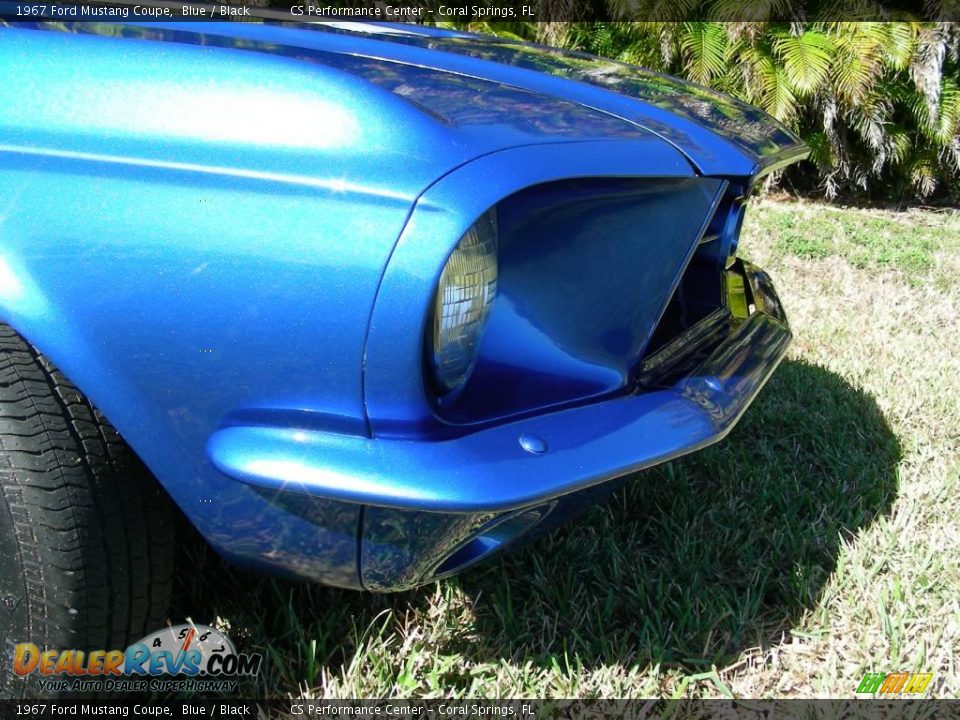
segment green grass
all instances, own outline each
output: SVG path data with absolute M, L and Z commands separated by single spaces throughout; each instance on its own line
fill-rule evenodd
M 935 672 L 934 695 L 960 694 L 957 665 L 960 648 L 960 362 L 960 220 L 956 214 L 841 210 L 811 204 L 765 201 L 750 210 L 740 252 L 772 272 L 796 333 L 787 359 L 732 434 L 717 446 L 641 474 L 569 526 L 523 549 L 499 557 L 462 576 L 398 595 L 378 596 L 273 580 L 234 570 L 211 558 L 192 570 L 180 591 L 178 613 L 228 628 L 240 649 L 265 652 L 266 670 L 246 692 L 263 696 L 710 696 L 851 696 L 864 671 L 914 670 Z
M 935 212 L 916 210 L 898 213 L 865 209 L 833 208 L 806 203 L 767 202 L 763 211 L 752 217 L 755 233 L 775 238 L 770 249 L 780 256 L 792 255 L 805 259 L 823 259 L 837 255 L 859 269 L 900 271 L 911 285 L 916 285 L 938 267 L 938 252 L 960 253 L 960 217 L 954 212 Z

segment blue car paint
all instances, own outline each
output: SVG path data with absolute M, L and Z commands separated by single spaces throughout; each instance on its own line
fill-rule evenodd
M 422 340 L 426 327 L 426 317 L 443 264 L 450 250 L 448 238 L 459 238 L 484 211 L 500 199 L 530 186 L 578 177 L 671 177 L 689 178 L 693 172 L 662 143 L 647 139 L 636 143 L 598 142 L 523 147 L 486 155 L 441 179 L 423 194 L 403 232 L 383 277 L 371 320 L 366 352 L 365 393 L 368 414 L 374 436 L 408 436 L 436 430 L 435 412 L 422 381 Z M 718 182 L 708 181 L 712 189 L 688 194 L 688 208 L 696 212 L 695 225 L 687 227 L 687 237 L 667 237 L 680 245 L 681 256 L 694 244 L 703 217 L 707 214 Z M 652 296 L 665 303 L 670 284 L 679 272 L 679 261 L 672 266 L 650 265 Z M 594 281 L 604 284 L 614 281 L 608 276 L 597 276 Z M 634 284 L 634 275 L 621 279 L 626 284 Z M 651 325 L 656 319 L 649 314 L 646 319 Z M 537 352 L 535 347 L 528 348 L 531 355 Z M 557 352 L 569 358 L 570 352 Z
M 799 160 L 807 152 L 802 144 L 781 124 L 754 107 L 713 90 L 622 63 L 558 49 L 436 29 L 385 23 L 347 23 L 265 26 L 245 24 L 202 25 L 208 43 L 222 33 L 221 43 L 234 42 L 238 39 L 275 43 L 274 52 L 290 53 L 293 47 L 299 58 L 312 57 L 317 61 L 349 66 L 362 77 L 379 85 L 391 83 L 387 68 L 401 66 L 408 77 L 418 67 L 442 69 L 446 73 L 564 98 L 587 108 L 598 109 L 658 135 L 681 149 L 702 174 L 753 176 L 782 162 Z M 423 102 L 430 108 L 429 93 L 411 93 L 405 96 L 412 102 Z M 357 55 L 366 59 L 369 71 L 358 70 Z M 163 26 L 172 30 L 185 27 L 182 22 Z
M 208 541 L 233 560 L 336 585 L 390 589 L 425 580 L 439 556 L 511 507 L 535 504 L 708 443 L 725 433 L 782 354 L 784 336 L 760 331 L 732 344 L 734 356 L 754 360 L 730 371 L 734 383 L 720 394 L 683 395 L 698 382 L 658 393 L 629 395 L 621 372 L 611 399 L 444 436 L 448 426 L 424 393 L 421 348 L 426 310 L 444 260 L 464 230 L 490 205 L 531 185 L 573 178 L 692 178 L 708 174 L 750 182 L 757 174 L 802 156 L 803 146 L 768 117 L 708 91 L 623 66 L 529 46 L 411 27 L 299 28 L 249 24 L 178 23 L 167 26 L 76 25 L 68 31 L 0 29 L 0 68 L 9 81 L 0 84 L 0 316 L 49 356 L 113 422 Z M 649 292 L 665 302 L 681 268 L 668 266 L 650 277 Z M 518 433 L 544 434 L 549 451 L 532 459 L 519 448 Z M 707 220 L 719 182 L 688 209 Z M 719 418 L 695 409 L 691 397 L 728 409 Z M 415 532 L 426 509 L 432 531 Z M 676 423 L 668 436 L 653 420 Z M 687 231 L 681 240 L 691 247 L 698 235 Z
M 227 475 L 260 486 L 382 507 L 461 513 L 511 510 L 536 504 L 657 464 L 715 442 L 725 436 L 778 363 L 791 335 L 778 300 L 769 302 L 731 330 L 721 346 L 702 364 L 699 372 L 667 388 L 627 393 L 610 399 L 497 424 L 456 437 L 429 441 L 398 437 L 362 437 L 296 428 L 237 426 L 222 429 L 210 439 L 209 454 Z M 762 303 L 761 296 L 775 296 L 764 275 L 753 268 L 748 276 L 755 289 L 751 293 L 755 303 Z M 524 435 L 542 440 L 548 451 L 534 454 L 522 447 Z
M 496 487 L 476 507 L 484 510 L 463 515 L 410 509 L 412 503 L 394 504 L 387 498 L 364 513 L 365 532 L 361 555 L 364 584 L 368 589 L 385 590 L 413 587 L 449 568 L 452 559 L 466 567 L 482 557 L 491 541 L 497 550 L 516 538 L 488 534 L 484 528 L 533 511 L 551 520 L 553 527 L 603 498 L 620 485 L 625 474 L 718 441 L 728 433 L 783 357 L 791 336 L 782 307 L 765 272 L 740 261 L 728 275 L 743 278 L 756 312 L 735 322 L 721 344 L 694 372 L 668 387 L 507 424 L 479 433 L 486 437 L 437 442 L 431 454 L 409 452 L 402 442 L 385 443 L 373 456 L 392 470 L 429 456 L 429 471 L 417 475 L 433 482 L 423 483 L 409 495 L 423 502 L 428 491 L 436 492 L 435 501 L 455 493 L 455 502 L 465 502 L 468 489 L 476 497 L 493 485 L 484 472 L 496 468 Z M 538 437 L 548 449 L 543 455 L 524 453 L 521 440 L 526 436 Z M 377 468 L 367 466 L 365 477 L 375 477 Z M 555 464 L 545 458 L 564 454 Z M 731 296 L 740 293 L 731 282 Z M 501 512 L 490 512 L 499 501 Z M 503 512 L 508 504 L 520 509 Z M 345 464 L 356 468 L 354 457 Z M 539 532 L 535 521 L 530 529 Z

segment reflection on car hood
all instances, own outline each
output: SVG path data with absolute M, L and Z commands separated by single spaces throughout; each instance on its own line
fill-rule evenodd
M 258 26 L 236 24 L 217 29 L 238 38 L 271 35 L 286 42 L 329 52 L 326 61 L 404 96 L 442 116 L 461 115 L 497 108 L 509 122 L 517 121 L 517 113 L 543 118 L 556 109 L 551 103 L 564 103 L 568 122 L 583 123 L 587 113 L 569 112 L 568 102 L 596 110 L 607 116 L 603 121 L 595 113 L 583 132 L 604 136 L 628 132 L 619 125 L 614 130 L 613 118 L 623 119 L 663 137 L 677 147 L 705 174 L 751 174 L 802 158 L 808 152 L 802 142 L 781 123 L 755 107 L 711 89 L 620 62 L 533 44 L 412 25 L 364 23 L 316 23 L 308 25 Z M 536 94 L 525 99 L 540 104 L 532 108 L 521 102 L 500 104 L 496 94 L 521 91 Z M 441 85 L 459 85 L 460 92 L 436 92 Z
M 661 138 L 678 148 L 701 173 L 709 175 L 754 175 L 805 156 L 806 148 L 788 129 L 762 111 L 716 91 L 622 63 L 537 45 L 413 25 L 353 23 L 178 23 L 117 26 L 84 23 L 71 28 L 76 32 L 225 47 L 271 54 L 341 70 L 390 92 L 449 127 L 482 152 L 513 145 L 574 140 Z
M 669 140 L 695 160 L 706 151 L 698 145 L 698 133 L 687 128 L 687 121 L 722 137 L 756 160 L 761 167 L 805 153 L 803 143 L 781 123 L 757 108 L 717 91 L 635 66 L 582 53 L 571 52 L 544 46 L 464 33 L 447 32 L 418 27 L 414 33 L 409 26 L 342 23 L 313 27 L 328 32 L 372 36 L 400 45 L 443 52 L 484 61 L 492 65 L 538 72 L 553 78 L 561 78 L 608 91 L 606 95 L 575 90 L 570 84 L 565 89 L 568 97 L 631 120 Z M 505 75 L 490 68 L 487 76 L 507 81 Z M 514 75 L 528 88 L 529 77 Z M 434 52 L 434 67 L 444 67 Z M 625 98 L 633 100 L 632 107 L 621 101 Z M 550 89 L 560 92 L 560 85 L 550 85 Z M 668 112 L 672 117 L 666 117 L 656 110 Z M 619 98 L 609 97 L 614 92 Z

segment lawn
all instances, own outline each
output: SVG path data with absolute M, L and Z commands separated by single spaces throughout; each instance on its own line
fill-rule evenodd
M 246 694 L 258 696 L 531 696 L 850 697 L 864 672 L 933 671 L 932 695 L 960 696 L 960 337 L 960 214 L 943 212 L 840 209 L 802 202 L 763 200 L 750 209 L 739 252 L 772 273 L 796 334 L 788 357 L 732 434 L 717 446 L 634 477 L 607 502 L 560 531 L 457 578 L 398 595 L 379 596 L 283 582 L 233 570 L 210 558 L 179 588 L 177 615 L 227 627 L 240 650 L 264 652 L 266 669 Z

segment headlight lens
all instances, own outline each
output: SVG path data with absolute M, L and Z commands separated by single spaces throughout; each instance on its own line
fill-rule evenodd
M 440 393 L 445 394 L 463 387 L 473 369 L 479 345 L 496 295 L 498 270 L 497 257 L 497 227 L 495 210 L 491 209 L 475 222 L 463 236 L 444 267 L 439 282 L 433 312 L 433 331 L 431 349 L 434 375 Z

